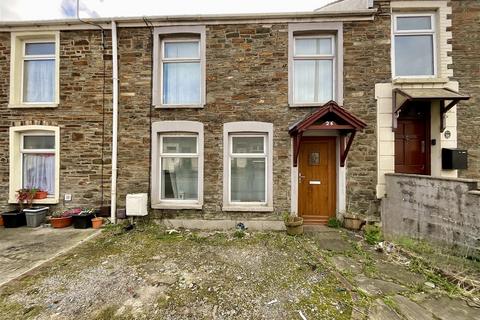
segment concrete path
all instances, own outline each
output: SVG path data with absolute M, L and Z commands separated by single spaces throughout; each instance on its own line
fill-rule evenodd
M 82 230 L 70 228 L 60 229 L 46 228 L 42 227 L 36 228 L 29 228 L 25 227 L 19 228 L 6 228 L 0 227 L 0 286 L 16 278 L 47 261 L 69 250 L 89 238 L 99 233 L 99 230 L 87 229 Z

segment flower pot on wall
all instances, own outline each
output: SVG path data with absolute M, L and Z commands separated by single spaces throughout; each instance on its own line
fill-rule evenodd
M 287 220 L 285 220 L 286 231 L 288 235 L 302 235 L 303 233 L 303 218 L 299 217 L 291 217 Z

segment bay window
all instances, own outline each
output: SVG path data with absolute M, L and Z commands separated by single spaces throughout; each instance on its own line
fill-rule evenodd
M 394 15 L 393 24 L 393 35 L 394 33 L 393 50 L 394 54 L 393 73 L 395 77 L 423 77 L 421 76 L 431 77 L 436 74 L 435 23 L 434 14 L 422 14 L 398 14 Z

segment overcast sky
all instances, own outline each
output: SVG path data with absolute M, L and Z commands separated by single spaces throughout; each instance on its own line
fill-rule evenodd
M 254 13 L 311 11 L 333 1 L 332 0 L 229 0 L 80 0 L 80 17 L 109 17 L 132 16 L 175 15 L 211 14 L 226 13 Z M 63 19 L 76 16 L 76 0 L 0 0 L 0 21 L 25 20 Z

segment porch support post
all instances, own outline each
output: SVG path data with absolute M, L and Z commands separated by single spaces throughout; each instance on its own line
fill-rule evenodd
M 296 135 L 293 136 L 294 149 L 293 160 L 293 167 L 297 167 L 298 161 L 298 156 L 300 147 L 301 139 L 303 135 L 303 132 L 299 131 Z
M 357 131 L 352 131 L 350 135 L 345 149 L 342 148 L 341 150 L 342 152 L 340 160 L 340 166 L 343 167 L 345 166 L 345 162 L 349 151 L 354 139 L 356 132 Z

